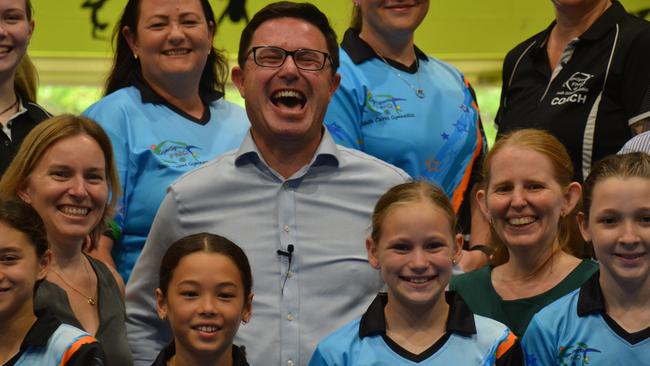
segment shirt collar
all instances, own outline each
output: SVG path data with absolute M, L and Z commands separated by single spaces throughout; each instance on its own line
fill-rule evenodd
M 457 333 L 467 337 L 476 333 L 476 328 L 473 314 L 460 295 L 452 291 L 445 292 L 445 300 L 450 305 L 446 329 L 447 333 Z M 367 336 L 378 335 L 386 335 L 386 325 L 385 321 L 384 308 L 388 300 L 386 293 L 379 293 L 373 301 L 364 315 L 362 316 L 359 329 L 359 337 L 363 338 Z
M 343 40 L 340 47 L 343 48 L 355 64 L 359 64 L 367 60 L 374 58 L 380 59 L 377 53 L 364 40 L 360 38 L 358 32 L 350 28 L 345 32 Z M 428 61 L 428 56 L 416 46 L 414 46 L 414 50 L 417 57 L 421 60 Z
M 153 366 L 166 366 L 168 360 L 172 358 L 175 354 L 175 344 L 173 340 L 172 342 L 165 347 L 159 354 L 159 355 L 152 365 Z M 241 348 L 233 344 L 232 346 L 233 366 L 249 366 L 244 353 L 243 347 Z
M 339 150 L 333 139 L 326 128 L 323 128 L 323 135 L 320 143 L 315 153 L 310 162 L 306 167 L 308 169 L 302 169 L 300 170 L 306 172 L 309 168 L 317 166 L 330 165 L 338 167 L 340 159 Z M 248 163 L 261 163 L 270 170 L 270 168 L 264 160 L 255 143 L 249 130 L 238 150 L 236 154 L 235 162 L 236 166 L 242 166 Z
M 577 309 L 578 315 L 581 317 L 596 313 L 600 313 L 605 314 L 606 312 L 605 303 L 599 281 L 599 271 L 597 271 L 580 287 Z
M 43 312 L 38 314 L 37 320 L 32 326 L 26 335 L 20 347 L 21 352 L 29 347 L 45 347 L 50 337 L 62 323 L 59 320 L 48 313 Z

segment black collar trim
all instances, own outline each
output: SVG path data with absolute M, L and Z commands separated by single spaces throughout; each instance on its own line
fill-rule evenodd
M 165 347 L 159 354 L 152 366 L 166 366 L 168 360 L 172 358 L 175 354 L 175 344 L 173 340 L 172 342 Z M 245 357 L 245 350 L 243 346 L 239 347 L 233 344 L 232 346 L 233 366 L 250 366 Z
M 618 335 L 631 344 L 636 344 L 650 337 L 650 327 L 644 329 L 633 333 L 629 333 L 624 329 L 613 319 L 607 314 L 605 302 L 599 282 L 599 270 L 591 278 L 584 283 L 580 289 L 577 308 L 577 313 L 579 317 L 583 317 L 593 314 L 600 314 L 612 330 Z
M 351 28 L 345 32 L 341 46 L 350 57 L 353 62 L 357 65 L 367 60 L 374 58 L 381 59 L 371 46 L 359 37 L 359 33 Z M 391 66 L 402 71 L 413 74 L 417 72 L 417 62 L 415 62 L 411 65 L 407 66 L 391 59 L 386 59 L 390 66 Z M 428 56 L 416 46 L 413 47 L 417 58 L 425 62 L 429 60 Z
M 386 293 L 379 293 L 361 318 L 359 330 L 359 337 L 363 338 L 368 336 L 381 335 L 388 346 L 395 352 L 401 356 L 414 362 L 420 362 L 428 358 L 440 349 L 454 332 L 463 336 L 470 336 L 476 333 L 476 328 L 474 320 L 474 316 L 460 295 L 455 292 L 450 291 L 445 293 L 445 300 L 450 306 L 446 328 L 446 333 L 429 348 L 420 354 L 414 354 L 406 350 L 386 336 L 386 326 L 384 310 L 388 300 Z
M 199 92 L 202 101 L 205 107 L 202 117 L 198 119 L 188 114 L 179 108 L 170 103 L 163 97 L 154 91 L 148 83 L 139 72 L 137 72 L 134 81 L 133 86 L 137 88 L 141 95 L 141 99 L 142 103 L 161 104 L 165 105 L 176 113 L 187 119 L 199 124 L 204 125 L 209 121 L 211 117 L 209 105 L 214 101 L 221 98 L 225 95 L 219 91 Z

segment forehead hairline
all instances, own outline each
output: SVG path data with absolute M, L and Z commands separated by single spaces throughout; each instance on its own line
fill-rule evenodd
M 257 42 L 260 44 L 256 44 L 256 42 L 260 29 L 261 28 L 271 22 L 276 22 L 286 20 L 294 20 L 313 28 L 320 36 L 320 40 L 323 42 L 324 50 L 320 50 L 317 46 L 313 45 L 301 46 L 294 49 L 311 49 L 318 50 L 324 52 L 329 52 L 327 45 L 327 40 L 322 30 L 312 23 L 304 19 L 298 17 L 288 16 L 283 17 L 278 17 L 269 19 L 259 24 L 253 33 L 250 40 L 249 51 L 252 47 L 261 46 L 270 46 L 279 47 L 283 48 L 275 42 Z M 290 38 L 281 40 L 282 43 L 288 40 L 298 40 L 303 38 L 290 37 Z M 271 35 L 273 36 L 278 33 L 272 33 Z

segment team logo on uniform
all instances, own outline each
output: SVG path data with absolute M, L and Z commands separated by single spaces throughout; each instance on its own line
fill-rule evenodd
M 582 366 L 590 364 L 590 354 L 597 353 L 601 353 L 601 351 L 597 349 L 589 347 L 586 343 L 582 342 L 577 342 L 575 345 L 563 347 L 560 347 L 558 357 L 559 365 L 564 366 Z
M 551 101 L 551 105 L 562 105 L 566 103 L 575 103 L 582 104 L 586 103 L 587 97 L 587 93 L 589 92 L 589 88 L 587 87 L 588 81 L 594 77 L 594 75 L 581 72 L 575 72 L 571 77 L 562 84 L 562 90 L 558 91 L 555 96 Z
M 150 149 L 159 159 L 162 163 L 168 166 L 177 168 L 190 167 L 196 166 L 202 164 L 204 161 L 200 159 L 200 156 L 198 152 L 201 148 L 197 146 L 188 144 L 184 142 L 166 140 L 156 144 L 151 145 Z
M 364 107 L 365 111 L 362 122 L 362 126 L 375 123 L 379 123 L 404 118 L 411 118 L 415 117 L 415 113 L 408 113 L 404 111 L 401 102 L 407 101 L 408 99 L 396 97 L 390 94 L 381 94 L 373 95 L 372 92 L 367 92 Z

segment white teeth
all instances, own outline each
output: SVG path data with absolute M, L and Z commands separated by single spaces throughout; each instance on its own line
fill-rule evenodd
M 302 95 L 299 92 L 291 90 L 281 90 L 283 91 L 276 92 L 273 96 L 273 98 L 296 98 L 301 100 L 304 99 Z
M 535 218 L 533 217 L 520 217 L 516 218 L 510 218 L 508 221 L 509 224 L 514 225 L 525 225 L 531 223 L 535 221 Z
M 202 332 L 211 333 L 213 333 L 217 331 L 217 327 L 213 326 L 197 326 L 196 329 Z
M 174 49 L 170 50 L 167 50 L 163 52 L 166 55 L 180 55 L 189 53 L 189 50 L 185 49 Z
M 408 277 L 404 276 L 401 278 L 411 283 L 420 284 L 425 283 L 432 280 L 434 276 L 416 277 Z
M 75 216 L 86 216 L 90 210 L 87 208 L 72 207 L 68 206 L 60 207 L 60 211 L 64 213 L 65 214 Z

